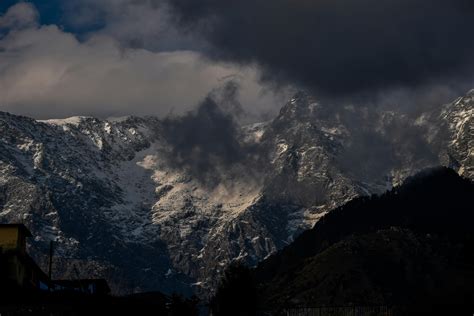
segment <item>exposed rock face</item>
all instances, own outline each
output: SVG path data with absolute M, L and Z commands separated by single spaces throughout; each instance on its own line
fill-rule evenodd
M 453 167 L 459 170 L 459 173 L 464 176 L 473 179 L 474 177 L 474 88 L 464 97 L 458 99 L 452 104 L 446 107 L 443 111 L 441 116 L 443 121 L 447 124 L 450 133 L 449 138 L 449 153 L 452 160 Z
M 251 149 L 246 157 L 224 165 L 217 163 L 212 172 L 219 174 L 211 184 L 198 178 L 185 167 L 179 168 L 172 164 L 173 150 L 163 131 L 163 121 L 150 117 L 106 121 L 87 117 L 43 121 L 0 113 L 0 221 L 5 222 L 26 222 L 36 237 L 30 249 L 41 262 L 50 240 L 57 240 L 56 276 L 106 276 L 117 289 L 138 290 L 187 291 L 211 288 L 224 268 L 235 259 L 255 264 L 290 242 L 302 231 L 311 227 L 326 212 L 358 195 L 384 191 L 423 168 L 441 164 L 454 166 L 463 175 L 473 178 L 473 92 L 442 109 L 442 113 L 426 113 L 415 120 L 393 112 L 372 112 L 348 106 L 330 112 L 305 93 L 296 94 L 273 121 L 242 127 L 238 138 L 241 143 Z

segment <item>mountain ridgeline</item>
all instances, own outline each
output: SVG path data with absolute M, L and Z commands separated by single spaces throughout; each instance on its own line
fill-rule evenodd
M 326 215 L 310 230 L 303 233 L 291 244 L 262 262 L 252 273 L 258 291 L 252 290 L 250 281 L 240 285 L 245 293 L 257 293 L 259 308 L 277 310 L 291 306 L 323 306 L 380 305 L 395 306 L 402 312 L 420 312 L 424 314 L 444 308 L 465 312 L 474 306 L 474 293 L 471 288 L 474 283 L 474 231 L 472 227 L 474 220 L 474 183 L 448 168 L 428 169 L 408 179 L 404 184 L 383 194 L 356 198 Z M 218 302 L 226 302 L 225 295 L 227 289 L 233 286 L 231 281 L 217 296 Z M 239 271 L 247 279 L 249 274 Z M 220 311 L 225 310 L 226 306 L 220 306 Z
M 304 231 L 313 227 L 325 214 L 357 197 L 383 193 L 423 169 L 442 165 L 451 167 L 466 178 L 474 179 L 473 143 L 474 90 L 451 103 L 416 115 L 350 105 L 330 106 L 305 93 L 296 94 L 272 121 L 240 126 L 213 101 L 208 99 L 195 110 L 180 117 L 161 119 L 154 117 L 131 117 L 105 120 L 89 117 L 42 121 L 0 112 L 0 223 L 25 223 L 34 235 L 28 250 L 46 271 L 49 242 L 55 241 L 54 278 L 81 278 L 98 277 L 108 279 L 114 293 L 153 291 L 208 294 L 212 292 L 226 267 L 234 263 L 254 266 L 289 244 Z M 374 219 L 354 211 L 350 220 L 337 222 L 337 226 L 322 229 L 321 234 L 334 232 L 326 242 L 331 242 L 350 233 L 354 224 L 362 220 L 368 228 L 383 213 L 374 213 Z M 364 203 L 369 197 L 350 203 Z M 447 211 L 445 221 L 453 220 Z M 314 251 L 324 249 L 320 243 Z

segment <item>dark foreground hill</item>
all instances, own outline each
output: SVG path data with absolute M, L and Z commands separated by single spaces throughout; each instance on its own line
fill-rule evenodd
M 253 273 L 257 288 L 259 308 L 273 311 L 292 306 L 394 306 L 402 314 L 417 312 L 424 314 L 445 310 L 450 314 L 465 313 L 472 314 L 474 302 L 474 183 L 459 176 L 453 170 L 442 168 L 424 172 L 407 180 L 405 184 L 379 196 L 357 198 L 327 215 L 310 230 L 304 233 L 292 244 L 260 264 Z M 239 285 L 236 276 L 228 275 L 227 281 L 220 290 L 214 303 L 217 307 L 222 302 L 226 302 L 226 293 L 231 293 L 240 287 L 248 297 L 250 281 Z M 238 269 L 233 272 L 246 274 Z
M 425 172 L 408 180 L 406 184 L 380 196 L 358 198 L 329 214 L 312 229 L 306 232 L 291 245 L 259 266 L 256 273 L 262 285 L 262 300 L 266 306 L 287 304 L 316 305 L 413 305 L 432 306 L 436 304 L 447 305 L 473 305 L 474 298 L 474 183 L 460 177 L 453 171 L 444 168 Z

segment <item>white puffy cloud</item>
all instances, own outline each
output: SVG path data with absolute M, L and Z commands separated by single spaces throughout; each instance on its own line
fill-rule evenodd
M 0 30 L 5 29 L 21 29 L 26 28 L 33 27 L 37 25 L 38 17 L 38 12 L 32 4 L 21 2 L 9 8 L 6 13 L 2 16 L 0 16 Z
M 208 92 L 220 85 L 229 77 L 238 78 L 241 86 L 242 104 L 247 111 L 255 115 L 277 109 L 274 105 L 277 101 L 273 93 L 264 93 L 264 88 L 258 84 L 256 71 L 250 67 L 242 68 L 226 64 L 211 63 L 201 57 L 198 52 L 181 50 L 175 51 L 153 51 L 140 48 L 124 48 L 117 39 L 106 32 L 91 34 L 85 41 L 79 41 L 75 36 L 60 29 L 56 25 L 37 26 L 37 13 L 31 5 L 20 3 L 10 9 L 0 20 L 9 23 L 11 31 L 0 40 L 0 110 L 42 118 L 56 118 L 77 115 L 90 115 L 102 117 L 129 115 L 166 115 L 171 111 L 178 113 L 188 110 L 206 96 Z

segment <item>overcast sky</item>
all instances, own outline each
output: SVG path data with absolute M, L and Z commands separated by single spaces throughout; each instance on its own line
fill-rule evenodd
M 210 60 L 200 52 L 203 45 L 172 26 L 164 9 L 150 1 L 110 0 L 93 1 L 86 0 L 14 2 L 1 0 L 0 8 L 0 110 L 42 118 L 59 118 L 77 115 L 89 115 L 103 117 L 131 115 L 155 115 L 180 114 L 192 108 L 205 98 L 207 94 L 232 80 L 239 85 L 241 103 L 255 120 L 275 113 L 285 100 L 288 94 L 278 93 L 259 83 L 257 68 L 251 65 L 237 66 L 233 63 Z
M 243 109 L 255 120 L 273 115 L 284 103 L 290 92 L 297 88 L 307 89 L 321 97 L 344 102 L 359 100 L 363 102 L 390 103 L 402 107 L 445 102 L 473 87 L 474 43 L 471 32 L 474 28 L 474 3 L 470 0 L 189 0 L 73 0 L 27 1 L 0 0 L 0 110 L 42 118 L 58 118 L 76 115 L 92 115 L 102 117 L 151 114 L 163 116 L 169 113 L 183 113 L 202 101 L 206 95 L 233 80 L 240 87 L 239 96 Z

